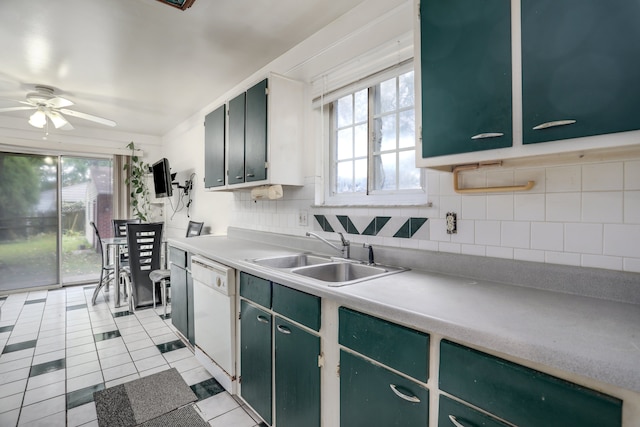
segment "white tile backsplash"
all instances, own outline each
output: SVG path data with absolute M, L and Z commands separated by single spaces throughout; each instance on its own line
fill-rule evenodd
M 463 187 L 522 184 L 530 180 L 537 182 L 529 192 L 460 195 L 454 192 L 451 173 L 427 170 L 428 199 L 434 206 L 319 208 L 315 206 L 315 177 L 301 188 L 285 188 L 284 198 L 279 200 L 252 202 L 248 191 L 235 193 L 231 203 L 230 226 L 303 236 L 306 231 L 318 229 L 314 215 L 380 216 L 429 218 L 424 230 L 412 239 L 402 239 L 389 236 L 366 236 L 350 235 L 349 239 L 356 244 L 364 242 L 395 247 L 407 247 L 433 251 L 449 252 L 578 266 L 586 266 L 640 272 L 640 158 L 624 161 L 515 169 L 489 169 L 465 172 L 460 176 Z M 458 234 L 447 235 L 443 216 L 450 211 L 458 213 Z M 300 209 L 308 211 L 308 226 L 298 226 L 297 215 Z
M 530 246 L 530 222 L 517 222 L 503 221 L 501 224 L 501 246 L 506 247 L 528 249 Z
M 613 191 L 609 192 L 582 192 L 582 222 L 611 223 L 623 223 L 623 193 L 620 191 Z
M 582 166 L 582 191 L 608 191 L 623 190 L 623 162 L 616 162 L 614 163 L 590 164 Z
M 604 254 L 625 257 L 640 258 L 640 225 L 626 225 L 604 224 Z
M 623 262 L 621 258 L 617 257 L 597 255 L 582 254 L 582 266 L 585 267 L 600 268 L 616 270 L 622 270 Z
M 499 194 L 495 195 L 487 195 L 487 220 L 494 220 L 509 221 L 514 219 L 514 194 Z
M 521 221 L 545 221 L 545 194 L 514 194 L 514 200 L 515 209 L 514 212 L 514 219 Z
M 577 165 L 571 166 L 551 167 L 546 170 L 546 193 L 567 192 L 581 191 L 581 167 Z
M 500 244 L 500 221 L 476 221 L 475 228 L 475 243 L 484 245 L 499 246 Z
M 624 167 L 624 190 L 640 190 L 640 160 L 635 161 L 629 161 L 625 162 Z
M 591 224 L 569 223 L 565 225 L 565 243 L 564 250 L 568 252 L 582 253 L 585 254 L 603 254 L 603 226 L 600 224 Z
M 640 191 L 625 191 L 624 194 L 624 213 L 623 222 L 626 224 L 640 224 Z
M 577 192 L 572 193 L 546 193 L 546 221 L 559 222 L 579 222 L 581 219 L 581 193 Z

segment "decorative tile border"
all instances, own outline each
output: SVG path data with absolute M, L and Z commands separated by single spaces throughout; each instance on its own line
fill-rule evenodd
M 365 216 L 331 215 L 314 215 L 315 219 L 314 226 L 316 230 L 321 230 L 327 232 L 341 232 L 354 235 L 403 238 L 429 239 L 429 229 L 427 225 L 428 218 L 413 217 Z

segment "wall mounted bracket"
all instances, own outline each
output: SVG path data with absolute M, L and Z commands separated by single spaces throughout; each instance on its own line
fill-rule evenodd
M 472 170 L 488 166 L 501 166 L 502 162 L 495 162 L 491 163 L 487 163 L 479 164 L 481 163 L 457 166 L 453 168 L 453 185 L 455 193 L 463 194 L 486 193 L 504 192 L 523 191 L 531 190 L 535 186 L 535 181 L 528 181 L 527 184 L 522 185 L 489 187 L 469 188 L 460 188 L 459 183 L 459 173 L 463 171 Z

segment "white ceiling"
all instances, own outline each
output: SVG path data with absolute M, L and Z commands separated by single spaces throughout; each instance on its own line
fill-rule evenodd
M 190 9 L 182 11 L 153 0 L 1 0 L 0 6 L 0 98 L 20 100 L 37 85 L 48 85 L 56 88 L 56 93 L 74 102 L 72 109 L 116 121 L 119 131 L 161 136 L 204 107 L 262 67 L 363 1 L 361 0 L 197 0 Z M 67 116 L 74 127 L 100 128 L 105 126 Z M 30 110 L 0 114 L 29 119 Z M 0 99 L 0 108 L 21 105 L 14 102 Z

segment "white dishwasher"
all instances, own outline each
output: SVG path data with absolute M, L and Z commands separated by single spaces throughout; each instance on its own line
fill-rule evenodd
M 235 294 L 235 270 L 208 259 L 197 256 L 193 256 L 191 260 L 191 270 L 193 281 L 195 346 L 195 356 L 201 363 L 228 392 L 235 394 L 236 390 L 235 355 L 236 344 L 235 339 L 235 323 L 236 311 L 234 298 Z

